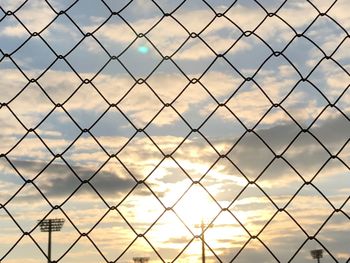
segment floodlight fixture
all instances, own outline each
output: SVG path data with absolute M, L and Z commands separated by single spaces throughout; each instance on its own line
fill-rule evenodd
M 147 263 L 148 262 L 150 258 L 148 257 L 135 257 L 133 258 L 134 262 L 135 263 Z
M 55 218 L 57 219 L 46 219 L 40 222 L 40 228 L 41 232 L 47 232 L 51 231 L 52 232 L 56 232 L 60 231 L 63 226 L 63 225 L 65 221 L 64 219 L 59 219 Z
M 57 218 L 53 219 L 49 219 L 39 220 L 39 223 L 41 232 L 48 232 L 48 263 L 51 263 L 51 257 L 52 237 L 52 232 L 57 232 L 61 230 L 65 221 L 64 219 L 60 218 Z
M 312 257 L 314 258 L 312 259 L 317 259 L 317 262 L 320 263 L 320 259 L 323 258 L 323 249 L 314 249 L 316 250 L 311 250 L 310 252 Z

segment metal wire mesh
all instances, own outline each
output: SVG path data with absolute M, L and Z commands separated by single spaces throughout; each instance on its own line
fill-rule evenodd
M 0 1 L 0 66 L 1 76 L 0 115 L 1 119 L 0 152 L 2 186 L 0 196 L 1 230 L 0 262 L 42 262 L 48 259 L 44 234 L 40 232 L 40 222 L 55 217 L 66 219 L 62 231 L 54 234 L 54 262 L 129 262 L 133 258 L 149 257 L 151 262 L 197 262 L 204 250 L 207 262 L 307 262 L 312 260 L 310 249 L 324 249 L 323 258 L 331 262 L 350 262 L 349 237 L 349 92 L 347 11 L 350 5 L 345 1 L 232 1 L 199 0 L 195 1 L 110 1 L 106 0 L 42 1 L 27 0 L 23 1 Z M 194 215 L 206 211 L 199 218 Z

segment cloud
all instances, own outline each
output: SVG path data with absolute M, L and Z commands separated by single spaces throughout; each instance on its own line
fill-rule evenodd
M 334 6 L 333 4 L 332 8 L 326 13 L 333 18 L 340 24 L 348 31 L 349 31 L 350 27 L 350 16 L 348 12 L 346 12 L 346 8 L 348 8 L 348 3 L 345 1 L 337 1 L 337 2 Z
M 22 3 L 23 5 L 23 1 L 21 0 L 3 0 L 2 3 L 3 8 L 6 10 L 14 10 L 18 8 Z
M 164 55 L 171 55 L 189 36 L 187 32 L 171 17 L 164 17 L 161 21 L 155 28 L 150 31 L 147 35 L 150 39 Z M 226 19 L 215 19 L 215 26 L 208 27 L 203 33 L 203 39 L 209 43 L 215 43 L 214 48 L 218 53 L 226 51 L 230 45 L 231 42 L 240 36 L 238 29 Z M 116 20 L 113 17 L 109 22 L 96 33 L 97 38 L 101 38 L 107 46 L 112 48 L 112 45 L 107 41 L 111 41 L 118 45 L 126 43 L 130 43 L 135 36 L 125 25 L 122 21 Z M 210 58 L 212 52 L 200 41 L 194 42 L 189 39 L 189 43 L 186 45 L 186 49 L 182 49 L 177 52 L 176 58 L 180 60 L 201 60 Z M 213 13 L 207 9 L 202 9 L 198 10 L 192 10 L 173 15 L 186 27 L 188 27 L 189 32 L 199 32 L 203 25 L 203 20 L 194 20 L 193 17 L 204 17 L 213 16 Z M 133 21 L 132 26 L 137 29 L 140 28 L 145 28 L 149 29 L 151 25 L 155 24 L 155 17 L 150 18 L 145 18 Z M 251 47 L 244 39 L 241 39 L 239 48 L 233 52 L 245 50 Z M 256 9 L 245 9 L 245 11 L 250 14 L 250 20 L 256 16 Z M 141 29 L 136 32 L 143 32 Z M 226 32 L 230 32 L 228 37 Z M 172 33 L 168 34 L 170 30 Z M 125 34 L 126 31 L 130 33 Z
M 315 19 L 318 14 L 314 7 L 307 2 L 297 1 L 288 1 L 279 11 L 277 14 L 281 17 L 298 32 L 302 33 L 310 23 Z
M 51 198 L 64 197 L 66 198 L 82 184 L 79 180 L 65 164 L 61 162 L 60 163 L 54 162 L 45 169 L 42 175 L 39 175 L 38 179 L 34 181 L 43 193 L 45 195 Z M 113 196 L 122 196 L 135 185 L 135 181 L 130 177 L 127 178 L 119 176 L 116 172 L 107 169 L 103 169 L 95 175 L 94 179 L 91 180 L 91 184 L 103 193 L 105 197 L 109 198 Z M 37 162 L 16 160 L 13 163 L 15 167 L 24 173 L 31 173 L 39 167 L 43 168 L 46 164 Z M 73 170 L 81 180 L 89 179 L 97 171 L 88 168 L 72 165 Z M 27 202 L 39 196 L 30 194 L 22 197 L 23 201 Z M 79 191 L 79 194 L 89 194 L 94 192 L 83 186 L 83 191 Z
M 252 134 L 246 134 L 242 140 L 233 150 L 229 156 L 246 174 L 258 175 L 273 157 L 272 154 L 264 144 Z M 304 174 L 307 174 L 320 168 L 322 160 L 326 160 L 328 155 L 327 153 L 312 136 L 301 134 L 296 141 L 285 154 L 286 159 L 296 166 L 297 170 Z M 317 137 L 330 149 L 332 149 L 336 152 L 346 141 L 348 130 L 347 119 L 336 115 L 336 118 L 331 115 L 313 125 L 311 132 Z M 219 156 L 202 140 L 187 140 L 186 145 L 176 152 L 176 156 L 183 165 L 187 169 L 199 172 L 207 166 L 207 163 L 211 163 Z M 148 154 L 143 150 L 157 152 L 152 142 L 145 138 L 137 136 L 127 147 L 127 151 L 121 155 L 135 172 L 142 173 L 140 169 L 142 166 L 151 168 L 155 166 L 158 162 L 154 160 L 154 156 Z M 263 138 L 273 149 L 279 149 L 283 150 L 288 144 L 287 139 L 291 140 L 297 135 L 300 130 L 296 125 L 289 121 L 285 121 L 277 125 L 273 122 L 264 127 L 256 129 L 257 134 Z M 101 151 L 99 146 L 90 138 L 82 137 L 70 152 L 77 152 L 81 153 L 77 155 L 68 155 L 68 160 L 74 165 L 88 165 L 92 167 L 96 167 L 96 159 L 99 163 L 103 163 L 107 156 Z M 44 146 L 34 137 L 28 136 L 21 145 L 21 150 L 11 153 L 11 158 L 19 160 L 25 156 L 35 157 L 39 160 L 43 161 L 47 161 L 52 159 Z M 214 143 L 230 145 L 232 143 L 226 138 L 216 139 L 215 137 L 207 136 L 208 139 Z M 54 143 L 60 143 L 61 138 L 52 137 L 51 133 L 43 137 L 50 136 Z M 290 171 L 288 170 L 280 170 L 274 174 L 282 176 Z M 221 127 L 226 128 L 225 119 L 222 119 Z M 255 161 L 256 166 L 251 165 L 252 157 Z M 114 136 L 112 135 L 105 139 L 114 140 Z M 177 134 L 172 140 L 178 141 Z M 188 157 L 193 155 L 193 158 L 189 160 Z M 260 151 L 260 155 L 253 154 Z M 334 127 L 343 127 L 335 130 Z M 198 162 L 199 155 L 201 162 Z M 288 169 L 286 165 L 283 169 Z M 19 168 L 23 168 L 22 164 Z
M 51 69 L 37 81 L 54 102 L 63 104 L 65 108 L 80 123 L 86 123 L 87 116 L 96 115 L 96 119 L 108 106 L 91 85 L 83 85 L 72 98 L 66 101 L 69 97 L 81 83 L 75 74 L 67 71 Z M 31 84 L 9 105 L 29 129 L 36 126 L 55 106 L 36 84 Z M 142 127 L 148 123 L 162 107 L 161 102 L 146 85 L 138 85 L 133 88 L 128 96 L 120 102 L 119 107 L 138 126 Z M 101 73 L 93 82 L 96 87 L 110 103 L 116 103 L 129 89 L 134 84 L 128 75 L 121 73 L 106 73 Z M 161 72 L 153 76 L 147 81 L 165 103 L 172 102 L 185 87 L 188 82 L 182 75 L 171 71 L 172 72 Z M 175 102 L 175 107 L 179 113 L 185 115 L 186 113 L 195 114 L 190 106 L 197 105 L 203 109 L 199 114 L 205 116 L 209 113 L 205 104 L 211 98 L 199 84 L 190 86 Z M 228 90 L 234 91 L 242 80 L 214 69 L 203 78 L 203 84 L 210 90 L 214 88 L 216 82 L 219 78 L 222 84 L 213 90 L 213 94 L 219 99 L 228 95 Z M 240 103 L 229 105 L 234 112 L 238 112 L 244 118 L 253 120 L 263 113 L 264 108 L 260 111 L 250 111 L 250 105 L 254 103 L 251 96 L 258 90 L 249 90 L 237 93 Z M 25 82 L 18 78 L 18 71 L 4 68 L 5 79 L 2 80 L 3 84 L 13 87 L 24 86 Z M 157 125 L 160 126 L 178 119 L 178 114 L 171 114 L 166 117 L 157 118 Z M 6 89 L 2 96 L 8 100 L 13 99 L 16 94 L 12 89 Z M 193 89 L 199 89 L 196 99 L 191 98 L 190 94 Z M 270 105 L 265 101 L 261 101 L 262 107 Z M 91 103 L 85 103 L 88 99 Z M 32 105 L 38 105 L 35 109 Z M 95 99 L 91 101 L 93 95 Z
M 18 38 L 27 37 L 29 36 L 27 31 L 20 25 L 16 25 L 18 26 L 8 26 L 3 29 L 0 34 L 2 36 L 9 37 L 13 37 Z
M 16 14 L 29 30 L 31 32 L 39 32 L 46 26 L 54 19 L 56 15 L 49 7 L 45 2 L 39 1 L 31 1 L 26 3 L 23 7 L 16 12 Z M 9 6 L 10 10 L 15 11 L 12 9 L 20 6 L 16 3 L 14 3 Z M 37 11 L 40 10 L 40 12 Z

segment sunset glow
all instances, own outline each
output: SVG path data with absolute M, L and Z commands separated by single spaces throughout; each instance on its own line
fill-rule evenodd
M 350 2 L 345 0 L 326 1 L 302 0 L 88 0 L 0 0 L 0 262 L 5 263 L 79 262 L 90 263 L 146 263 L 229 263 L 276 262 L 311 263 L 319 259 L 323 263 L 350 262 L 350 135 Z M 311 251 L 322 251 L 322 258 L 314 257 Z M 50 222 L 61 222 L 56 229 Z

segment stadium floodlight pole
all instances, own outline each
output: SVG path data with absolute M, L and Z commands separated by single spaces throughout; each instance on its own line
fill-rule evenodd
M 48 263 L 51 263 L 51 249 L 52 237 L 51 233 L 53 232 L 57 232 L 61 230 L 63 226 L 65 220 L 56 218 L 57 219 L 48 219 L 40 220 L 40 228 L 41 232 L 48 232 Z
M 150 258 L 148 257 L 135 257 L 133 258 L 134 262 L 135 263 L 147 263 L 148 262 Z
M 202 263 L 205 263 L 206 262 L 205 249 L 205 235 L 204 231 L 206 227 L 211 227 L 214 225 L 212 224 L 207 225 L 203 222 L 205 221 L 202 218 L 201 224 L 197 225 L 194 226 L 202 228 L 201 229 L 201 237 L 202 249 L 201 247 L 202 251 L 201 250 L 202 254 Z
M 320 263 L 320 258 L 323 258 L 323 250 L 321 249 L 315 249 L 317 250 L 312 250 L 310 251 L 311 255 L 313 258 L 313 259 L 317 259 L 317 263 Z

